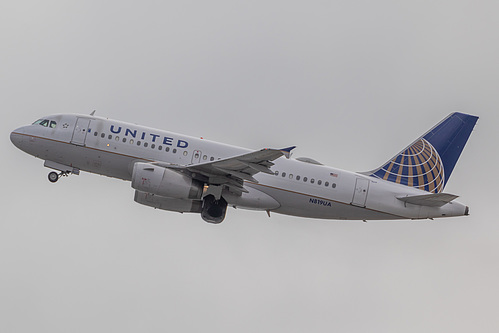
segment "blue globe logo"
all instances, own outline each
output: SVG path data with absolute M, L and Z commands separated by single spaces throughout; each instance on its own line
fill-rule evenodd
M 440 156 L 435 148 L 425 139 L 419 139 L 382 167 L 371 175 L 378 178 L 413 187 L 433 193 L 440 193 L 443 189 L 445 182 L 444 168 Z

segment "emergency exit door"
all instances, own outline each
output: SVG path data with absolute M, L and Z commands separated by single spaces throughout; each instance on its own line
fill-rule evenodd
M 362 178 L 357 178 L 352 201 L 352 205 L 358 206 L 361 207 L 365 207 L 368 193 L 369 185 L 369 180 Z
M 201 162 L 201 158 L 202 154 L 200 150 L 194 150 L 192 156 L 191 163 L 193 164 L 197 164 Z

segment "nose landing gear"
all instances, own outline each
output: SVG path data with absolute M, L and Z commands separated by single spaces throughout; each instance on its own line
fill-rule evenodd
M 59 179 L 60 178 L 64 176 L 66 177 L 71 173 L 67 171 L 59 173 L 59 174 L 53 171 L 48 174 L 48 180 L 52 183 L 56 183 Z

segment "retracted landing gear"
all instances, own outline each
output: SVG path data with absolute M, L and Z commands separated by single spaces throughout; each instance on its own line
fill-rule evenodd
M 66 177 L 71 173 L 67 171 L 59 173 L 59 174 L 53 171 L 48 174 L 48 180 L 52 183 L 56 183 L 59 179 L 60 178 L 64 176 Z

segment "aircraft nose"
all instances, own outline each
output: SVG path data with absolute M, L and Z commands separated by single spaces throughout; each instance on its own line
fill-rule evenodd
M 15 130 L 10 133 L 10 139 L 11 141 L 17 148 L 22 149 L 21 147 L 24 140 L 25 128 L 23 127 L 21 127 Z

